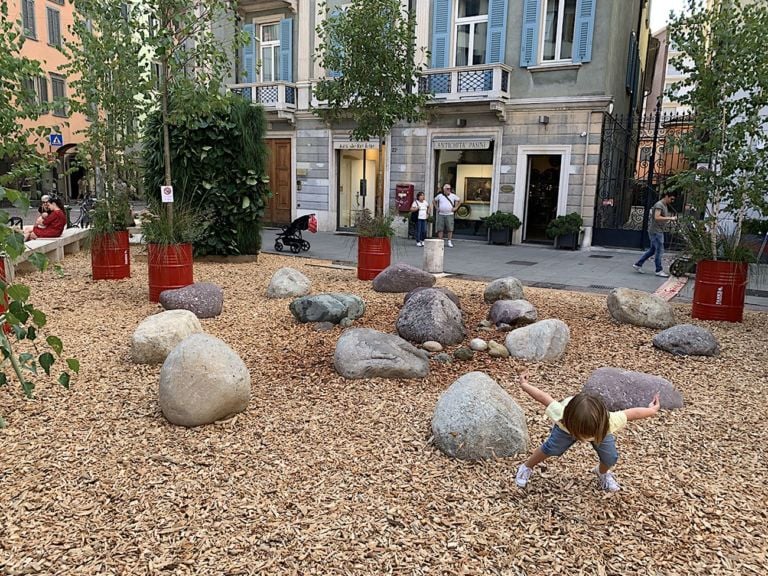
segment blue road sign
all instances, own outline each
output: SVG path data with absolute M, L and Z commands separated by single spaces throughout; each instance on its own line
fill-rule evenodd
M 55 146 L 58 147 L 63 146 L 63 135 L 61 134 L 57 134 L 53 133 L 49 135 L 49 141 L 51 146 Z

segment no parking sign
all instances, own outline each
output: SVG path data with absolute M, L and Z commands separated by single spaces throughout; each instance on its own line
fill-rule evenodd
M 161 186 L 161 199 L 163 203 L 173 203 L 174 199 L 173 192 L 173 186 Z

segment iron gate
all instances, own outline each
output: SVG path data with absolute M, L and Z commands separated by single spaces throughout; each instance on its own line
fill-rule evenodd
M 691 128 L 690 114 L 661 112 L 660 104 L 653 113 L 637 117 L 604 115 L 601 139 L 601 150 L 597 188 L 592 244 L 606 246 L 640 248 L 648 245 L 647 229 L 650 209 L 664 191 L 666 180 L 672 175 L 688 167 L 688 163 L 674 143 L 675 134 L 679 134 Z M 677 197 L 673 210 L 680 211 L 685 204 L 685 198 Z

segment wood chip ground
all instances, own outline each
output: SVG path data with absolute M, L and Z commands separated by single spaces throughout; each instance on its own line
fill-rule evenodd
M 429 378 L 413 381 L 373 380 L 345 381 L 334 372 L 332 358 L 340 327 L 324 333 L 294 322 L 286 300 L 268 300 L 263 296 L 272 273 L 281 266 L 294 266 L 312 278 L 314 291 L 344 291 L 363 296 L 369 309 L 356 325 L 391 332 L 404 295 L 375 293 L 351 271 L 312 266 L 312 260 L 262 255 L 257 263 L 195 265 L 195 280 L 214 282 L 226 290 L 223 315 L 202 321 L 205 331 L 226 341 L 244 360 L 253 377 L 250 409 L 229 421 L 192 430 L 171 426 L 161 415 L 157 403 L 159 366 L 136 366 L 129 359 L 130 336 L 140 320 L 160 309 L 147 301 L 146 263 L 134 260 L 131 280 L 92 283 L 87 254 L 66 257 L 63 277 L 51 272 L 26 276 L 36 304 L 48 313 L 50 332 L 62 336 L 66 352 L 81 359 L 82 373 L 69 391 L 41 378 L 34 401 L 23 400 L 17 385 L 0 389 L 0 411 L 9 426 L 0 432 L 0 574 L 124 575 L 373 574 L 626 575 L 768 575 L 768 401 L 768 315 L 747 311 L 744 324 L 704 323 L 719 338 L 723 352 L 716 358 L 677 358 L 651 347 L 652 330 L 612 323 L 601 295 L 525 288 L 542 318 L 560 318 L 570 326 L 572 338 L 565 359 L 553 365 L 530 365 L 532 382 L 561 398 L 578 390 L 593 369 L 607 365 L 668 377 L 685 396 L 685 409 L 631 424 L 619 435 L 620 462 L 615 471 L 623 489 L 613 496 L 599 491 L 591 472 L 595 458 L 590 447 L 580 446 L 541 467 L 525 492 L 514 487 L 515 470 L 523 457 L 476 463 L 453 461 L 440 454 L 430 441 L 430 422 L 437 398 L 460 374 L 482 369 L 508 390 L 527 413 L 532 449 L 547 436 L 549 425 L 540 408 L 518 390 L 514 380 L 525 364 L 478 353 L 472 361 L 444 365 L 432 362 Z M 484 284 L 445 278 L 437 282 L 460 294 L 471 337 L 490 337 L 475 328 L 489 310 L 482 300 Z M 689 305 L 675 305 L 679 320 L 689 322 Z

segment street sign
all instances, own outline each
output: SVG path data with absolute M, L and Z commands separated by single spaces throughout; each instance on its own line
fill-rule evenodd
M 49 134 L 49 141 L 51 146 L 58 147 L 63 146 L 64 142 L 63 139 L 63 135 L 61 134 L 51 133 L 53 134 Z
M 173 194 L 173 186 L 161 186 L 161 199 L 163 203 L 173 203 L 174 199 Z

